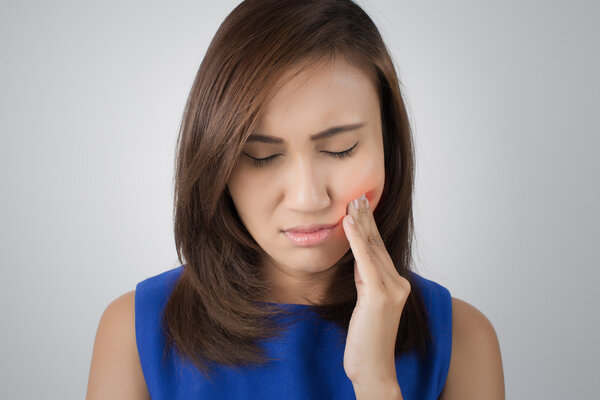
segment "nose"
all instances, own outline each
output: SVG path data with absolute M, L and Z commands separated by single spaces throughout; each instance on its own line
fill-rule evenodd
M 292 170 L 288 177 L 286 184 L 285 205 L 288 209 L 302 213 L 314 213 L 330 206 L 331 200 L 328 189 L 327 176 L 325 171 L 317 169 L 314 164 L 304 159 L 299 159 L 292 165 Z

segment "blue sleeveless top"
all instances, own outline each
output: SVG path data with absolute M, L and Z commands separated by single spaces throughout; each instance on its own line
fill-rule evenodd
M 162 313 L 170 292 L 183 270 L 183 265 L 137 283 L 135 295 L 135 326 L 137 347 L 143 373 L 150 396 L 154 400 L 237 399 L 284 400 L 355 399 L 352 382 L 346 376 L 343 365 L 343 347 L 339 346 L 338 339 L 345 343 L 345 331 L 333 323 L 322 319 L 309 305 L 295 304 L 281 304 L 281 306 L 306 313 L 309 318 L 300 318 L 291 325 L 283 336 L 260 344 L 266 348 L 268 356 L 281 360 L 259 368 L 235 369 L 218 364 L 213 383 L 205 378 L 194 366 L 178 357 L 173 349 L 163 361 L 164 336 L 160 328 Z M 445 383 L 450 363 L 452 322 L 451 296 L 448 289 L 411 271 L 422 292 L 429 315 L 434 347 L 427 358 L 422 358 L 414 351 L 396 357 L 396 371 L 403 398 L 419 400 L 438 399 Z

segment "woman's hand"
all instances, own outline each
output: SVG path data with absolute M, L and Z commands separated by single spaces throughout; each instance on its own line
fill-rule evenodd
M 394 352 L 401 314 L 410 291 L 410 283 L 398 273 L 380 235 L 364 193 L 360 198 L 352 202 L 348 207 L 348 214 L 343 219 L 343 226 L 355 259 L 354 272 L 357 294 L 357 303 L 350 321 L 344 355 L 344 370 L 353 384 L 358 397 L 359 393 L 367 398 L 389 398 L 402 399 L 396 375 Z M 359 203 L 358 209 L 352 204 Z

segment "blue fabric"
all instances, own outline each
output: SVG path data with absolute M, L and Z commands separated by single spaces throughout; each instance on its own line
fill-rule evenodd
M 163 363 L 162 358 L 165 340 L 159 325 L 163 309 L 173 286 L 184 269 L 180 266 L 147 279 L 137 284 L 135 296 L 135 320 L 136 338 L 141 366 L 150 395 L 153 400 L 172 399 L 258 399 L 262 400 L 355 399 L 352 383 L 347 377 L 343 367 L 344 331 L 336 325 L 321 318 L 307 305 L 289 304 L 280 306 L 291 308 L 301 313 L 303 317 L 296 320 L 283 337 L 261 343 L 267 350 L 269 356 L 282 359 L 259 369 L 235 369 L 220 365 L 213 384 L 190 364 L 177 357 L 174 351 L 169 352 Z M 426 400 L 438 398 L 445 383 L 450 362 L 452 319 L 451 298 L 448 289 L 411 271 L 415 278 L 415 282 L 422 290 L 427 309 L 431 316 L 430 320 L 434 347 L 427 359 L 420 358 L 415 351 L 396 357 L 396 369 L 398 380 L 404 399 Z

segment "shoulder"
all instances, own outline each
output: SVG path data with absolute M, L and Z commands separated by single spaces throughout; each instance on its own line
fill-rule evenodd
M 135 291 L 130 291 L 120 296 L 111 302 L 102 313 L 95 337 L 86 398 L 91 399 L 149 399 L 137 351 L 135 331 Z
M 411 291 L 415 290 L 422 299 L 428 315 L 430 328 L 443 348 L 447 348 L 447 352 L 444 356 L 446 359 L 446 365 L 449 363 L 452 319 L 452 298 L 449 290 L 444 286 L 436 282 L 411 271 L 410 275 Z
M 411 285 L 411 289 L 418 289 L 418 291 L 424 300 L 429 312 L 433 314 L 434 321 L 442 319 L 444 324 L 450 324 L 451 306 L 451 295 L 449 290 L 444 286 L 432 280 L 428 279 L 413 271 L 409 271 L 409 281 Z
M 175 286 L 181 276 L 184 268 L 180 266 L 147 278 L 136 285 L 134 306 L 137 313 L 135 320 L 135 325 L 138 330 L 137 335 L 139 344 L 140 338 L 144 339 L 148 339 L 146 335 L 154 333 L 156 331 L 155 327 L 159 324 L 162 317 L 162 313 Z M 142 348 L 141 353 L 149 349 Z M 145 344 L 148 340 L 142 340 Z
M 147 302 L 154 300 L 160 302 L 164 302 L 183 273 L 183 266 L 179 266 L 150 277 L 138 283 L 136 287 L 137 295 L 136 300 L 143 305 Z
M 452 297 L 452 344 L 450 365 L 445 385 L 440 398 L 444 400 L 465 399 L 505 399 L 503 369 L 499 343 L 494 327 L 486 316 L 468 302 Z

